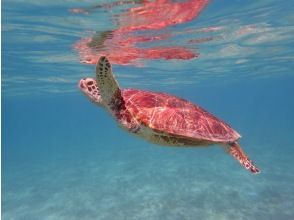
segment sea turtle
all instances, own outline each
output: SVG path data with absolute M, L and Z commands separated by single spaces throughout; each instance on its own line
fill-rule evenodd
M 215 144 L 220 144 L 230 154 L 239 161 L 242 166 L 254 173 L 260 173 L 259 169 L 254 165 L 241 148 L 237 141 L 241 136 L 227 124 L 202 108 L 188 101 L 169 94 L 133 89 L 120 89 L 118 84 L 113 74 L 111 65 L 108 59 L 103 55 L 96 64 L 96 79 L 90 78 L 81 79 L 78 85 L 82 92 L 93 102 L 104 107 L 117 121 L 123 128 L 130 132 L 142 137 L 151 142 L 162 145 L 177 146 L 205 146 Z

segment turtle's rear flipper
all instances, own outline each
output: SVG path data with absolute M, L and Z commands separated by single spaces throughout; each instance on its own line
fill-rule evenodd
M 260 173 L 260 171 L 247 156 L 241 148 L 239 144 L 236 142 L 234 142 L 227 145 L 227 149 L 226 149 L 230 155 L 231 155 L 237 160 L 238 160 L 241 165 L 246 169 L 250 171 L 254 174 L 256 174 Z

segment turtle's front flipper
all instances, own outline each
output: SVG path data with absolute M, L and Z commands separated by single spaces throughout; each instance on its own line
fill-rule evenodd
M 101 95 L 102 103 L 110 112 L 120 123 L 122 127 L 133 133 L 137 133 L 140 127 L 138 123 L 135 119 L 126 108 L 124 99 L 123 98 L 122 93 L 116 80 L 113 74 L 110 62 L 106 57 L 102 56 L 99 60 L 96 66 L 96 81 Z
M 241 165 L 246 169 L 251 171 L 252 173 L 257 174 L 260 172 L 259 168 L 257 168 L 244 152 L 241 148 L 239 144 L 236 142 L 234 142 L 227 145 L 225 146 L 227 147 L 226 149 L 234 158 L 238 160 Z
M 105 106 L 111 108 L 115 106 L 115 107 L 119 107 L 123 104 L 123 100 L 122 98 L 120 89 L 118 84 L 113 75 L 111 65 L 109 61 L 106 57 L 102 56 L 97 63 L 96 68 L 96 81 L 101 94 L 102 101 Z

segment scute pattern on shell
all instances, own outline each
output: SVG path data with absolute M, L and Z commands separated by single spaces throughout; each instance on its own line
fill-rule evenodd
M 163 133 L 174 136 L 187 137 L 200 140 L 206 140 L 214 142 L 233 142 L 240 138 L 241 136 L 227 124 L 200 107 L 190 102 L 180 98 L 163 93 L 159 93 L 132 89 L 122 89 L 122 95 L 124 99 L 127 110 L 135 117 L 137 121 L 151 128 L 156 132 Z

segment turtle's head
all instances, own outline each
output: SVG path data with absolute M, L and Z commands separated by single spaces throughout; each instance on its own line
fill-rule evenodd
M 79 81 L 78 86 L 83 93 L 93 102 L 97 104 L 101 105 L 101 97 L 100 92 L 97 86 L 96 80 L 92 78 L 84 78 Z

